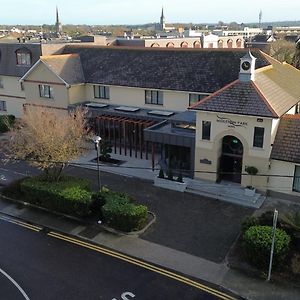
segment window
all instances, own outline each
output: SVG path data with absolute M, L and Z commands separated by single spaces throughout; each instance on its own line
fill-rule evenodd
M 190 93 L 189 96 L 189 106 L 190 106 L 197 103 L 198 102 L 202 99 L 209 95 L 205 95 L 197 94 Z
M 254 136 L 253 143 L 253 147 L 263 148 L 264 138 L 264 128 L 260 127 L 255 127 L 254 130 Z
M 16 51 L 16 57 L 17 65 L 28 66 L 32 65 L 31 64 L 31 52 L 27 49 L 20 49 Z
M 0 88 L 4 88 L 3 80 L 4 79 L 0 78 Z
M 6 101 L 1 101 L 0 99 L 0 111 L 7 111 L 6 105 Z
M 294 178 L 293 185 L 293 191 L 300 192 L 300 166 L 295 166 Z
M 145 93 L 145 102 L 146 104 L 150 104 L 163 105 L 163 92 L 161 91 L 146 90 Z
M 108 99 L 110 98 L 109 87 L 107 86 L 100 86 L 94 85 L 94 98 L 104 99 Z
M 39 87 L 40 97 L 45 98 L 53 98 L 53 88 L 51 86 L 47 85 L 39 85 Z
M 210 140 L 211 128 L 211 122 L 209 121 L 202 121 L 202 140 Z

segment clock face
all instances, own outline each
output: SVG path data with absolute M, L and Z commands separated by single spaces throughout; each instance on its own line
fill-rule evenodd
M 242 69 L 246 71 L 250 69 L 251 65 L 249 61 L 244 61 L 241 65 Z

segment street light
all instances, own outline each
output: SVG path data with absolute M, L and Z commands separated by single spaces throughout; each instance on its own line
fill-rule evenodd
M 99 157 L 100 156 L 99 149 L 99 144 L 101 140 L 101 137 L 99 136 L 94 136 L 93 141 L 95 145 L 95 149 L 97 154 L 97 163 L 98 179 L 98 190 L 101 191 L 101 187 L 100 174 Z

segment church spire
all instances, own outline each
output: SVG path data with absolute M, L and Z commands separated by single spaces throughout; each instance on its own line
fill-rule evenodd
M 160 20 L 160 30 L 164 31 L 165 29 L 165 19 L 163 7 L 162 6 L 162 10 Z
M 164 10 L 162 5 L 161 19 L 165 19 L 164 14 Z
M 61 35 L 62 31 L 62 25 L 59 19 L 58 7 L 56 5 L 56 21 L 55 25 L 56 35 L 59 37 Z
M 58 12 L 58 8 L 56 5 L 56 24 L 59 23 L 59 16 Z

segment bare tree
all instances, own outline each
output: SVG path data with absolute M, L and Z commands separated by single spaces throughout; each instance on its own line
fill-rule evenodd
M 269 54 L 276 59 L 281 62 L 287 61 L 285 62 L 290 63 L 291 63 L 295 52 L 295 47 L 294 43 L 290 42 L 287 41 L 282 39 L 283 40 L 278 40 L 274 42 L 270 43 Z
M 88 137 L 87 131 L 86 110 L 78 108 L 69 113 L 59 112 L 54 109 L 43 108 L 31 106 L 27 106 L 23 118 L 16 124 L 12 130 L 12 135 L 9 147 L 11 151 L 7 154 L 10 159 L 21 160 L 28 160 L 31 165 L 35 166 L 44 171 L 45 179 L 51 181 L 59 180 L 64 169 L 67 165 L 69 161 L 78 158 L 84 151 L 84 144 Z
M 296 47 L 292 62 L 292 65 L 298 69 L 300 70 L 300 42 L 299 40 L 296 44 Z

